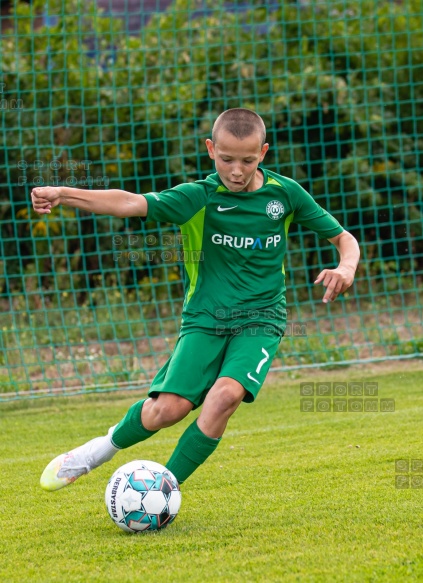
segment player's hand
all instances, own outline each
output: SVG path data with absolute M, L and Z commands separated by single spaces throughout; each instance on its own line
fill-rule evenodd
M 314 283 L 315 285 L 323 282 L 323 286 L 327 288 L 322 301 L 325 303 L 335 300 L 339 294 L 343 293 L 353 284 L 355 271 L 349 268 L 339 266 L 335 269 L 324 269 L 318 276 Z
M 55 187 L 48 186 L 44 187 L 37 187 L 32 189 L 31 196 L 33 207 L 36 212 L 40 214 L 46 214 L 51 213 L 51 209 L 59 204 L 60 204 L 60 187 Z

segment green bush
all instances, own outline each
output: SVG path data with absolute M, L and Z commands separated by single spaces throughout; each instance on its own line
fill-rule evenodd
M 274 11 L 258 3 L 249 10 L 230 13 L 222 4 L 210 3 L 207 11 L 195 12 L 189 0 L 176 0 L 166 13 L 155 15 L 138 36 L 128 36 L 118 19 L 101 16 L 95 4 L 85 4 L 83 16 L 78 0 L 48 2 L 50 12 L 57 15 L 55 25 L 35 27 L 36 18 L 44 9 L 44 0 L 35 0 L 30 4 L 15 2 L 15 31 L 1 37 L 3 95 L 0 159 L 0 219 L 4 266 L 0 281 L 4 298 L 21 291 L 59 290 L 61 277 L 72 271 L 68 284 L 81 301 L 89 301 L 90 289 L 111 285 L 132 290 L 154 272 L 158 282 L 166 283 L 171 272 L 177 295 L 182 292 L 178 261 L 168 265 L 144 260 L 120 269 L 117 283 L 111 235 L 128 232 L 159 235 L 158 225 L 138 221 L 97 217 L 78 211 L 57 208 L 50 216 L 41 218 L 30 209 L 29 192 L 36 179 L 46 185 L 56 178 L 71 184 L 95 188 L 116 187 L 138 192 L 157 190 L 205 176 L 212 169 L 203 144 L 219 111 L 234 106 L 252 107 L 264 116 L 272 148 L 265 165 L 298 180 L 360 240 L 364 254 L 361 276 L 379 278 L 390 264 L 397 273 L 421 272 L 423 244 L 421 153 L 423 149 L 423 17 L 419 0 L 369 2 L 353 0 L 319 2 L 304 6 L 281 0 Z M 307 298 L 308 272 L 297 273 L 304 266 L 333 260 L 333 250 L 307 233 L 291 241 L 286 272 L 296 277 L 298 298 Z

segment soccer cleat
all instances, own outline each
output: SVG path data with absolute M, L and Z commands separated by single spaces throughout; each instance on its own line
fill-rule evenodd
M 115 427 L 109 429 L 108 436 L 98 437 L 66 453 L 60 455 L 55 458 L 48 464 L 40 478 L 40 484 L 43 489 L 49 491 L 55 491 L 64 488 L 72 483 L 81 476 L 86 474 L 106 461 L 110 460 L 118 450 L 111 442 L 110 438 Z
M 49 491 L 55 491 L 65 487 L 74 482 L 80 476 L 89 472 L 90 470 L 88 466 L 79 466 L 73 462 L 75 462 L 72 452 L 69 452 L 58 456 L 49 463 L 45 469 L 40 479 L 40 484 L 43 489 Z

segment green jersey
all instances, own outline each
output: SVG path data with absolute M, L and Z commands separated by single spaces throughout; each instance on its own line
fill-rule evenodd
M 261 168 L 264 178 L 263 186 L 254 192 L 232 192 L 224 186 L 216 172 L 205 179 L 185 184 L 157 193 L 145 194 L 148 204 L 147 220 L 175 223 L 181 227 L 186 285 L 181 324 L 180 336 L 192 331 L 200 331 L 216 334 L 234 333 L 248 326 L 265 326 L 269 332 L 282 335 L 286 325 L 285 274 L 283 264 L 287 243 L 289 224 L 296 222 L 316 232 L 321 239 L 334 237 L 344 231 L 338 221 L 325 210 L 294 180 Z

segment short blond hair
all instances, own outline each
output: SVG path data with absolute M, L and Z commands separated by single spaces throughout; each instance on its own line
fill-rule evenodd
M 243 108 L 234 108 L 225 111 L 217 118 L 213 126 L 212 133 L 212 139 L 213 143 L 216 143 L 217 134 L 222 129 L 224 129 L 235 137 L 241 140 L 255 133 L 259 133 L 261 137 L 261 145 L 263 146 L 266 141 L 266 128 L 262 118 L 258 114 L 251 110 Z

